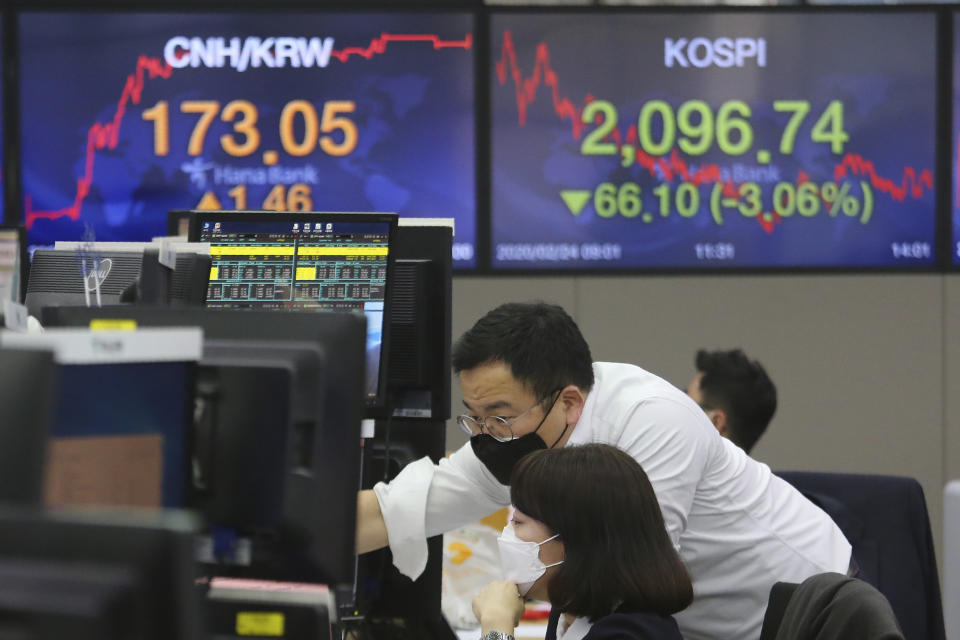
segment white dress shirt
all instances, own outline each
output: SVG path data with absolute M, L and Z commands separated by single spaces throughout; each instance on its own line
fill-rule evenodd
M 784 481 L 720 435 L 697 404 L 673 385 L 638 367 L 626 364 L 594 363 L 595 382 L 566 446 L 597 442 L 611 444 L 629 453 L 641 464 L 654 487 L 669 535 L 693 578 L 694 604 L 675 616 L 685 639 L 755 640 L 759 634 L 771 585 L 778 581 L 799 582 L 814 574 L 829 571 L 847 573 L 852 547 L 830 518 Z M 468 443 L 434 468 L 427 458 L 411 464 L 388 485 L 380 482 L 376 487 L 396 565 L 405 574 L 416 578 L 426 564 L 426 537 L 436 535 L 481 518 L 509 503 L 509 488 L 500 484 L 477 458 Z

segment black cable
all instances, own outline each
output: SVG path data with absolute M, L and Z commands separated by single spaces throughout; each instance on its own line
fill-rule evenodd
M 384 429 L 384 460 L 383 481 L 387 483 L 390 479 L 389 475 L 390 467 L 390 456 L 392 420 L 393 418 L 392 404 L 388 398 L 387 408 L 386 406 L 387 414 L 386 423 Z

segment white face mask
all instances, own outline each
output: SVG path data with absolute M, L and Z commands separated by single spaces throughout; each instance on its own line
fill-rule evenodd
M 502 571 L 505 579 L 516 583 L 520 596 L 525 596 L 534 583 L 544 574 L 547 568 L 561 564 L 563 560 L 546 566 L 539 558 L 539 547 L 543 544 L 558 537 L 557 534 L 539 543 L 520 540 L 514 532 L 513 523 L 507 523 L 498 539 L 498 544 Z

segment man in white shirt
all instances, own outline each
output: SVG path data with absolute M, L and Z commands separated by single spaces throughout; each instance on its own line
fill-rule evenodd
M 693 577 L 694 603 L 675 617 L 686 639 L 758 639 L 770 587 L 777 581 L 799 582 L 813 574 L 829 571 L 847 573 L 852 548 L 827 515 L 717 432 L 702 410 L 683 392 L 656 376 L 630 364 L 592 363 L 589 349 L 574 321 L 559 307 L 541 303 L 509 303 L 488 313 L 454 345 L 453 366 L 459 377 L 467 412 L 457 422 L 473 435 L 469 443 L 435 467 L 427 458 L 410 464 L 390 483 L 359 494 L 357 548 L 359 553 L 390 545 L 398 570 L 414 579 L 426 566 L 426 538 L 472 522 L 508 504 L 510 470 L 521 457 L 534 449 L 600 442 L 614 445 L 632 455 L 644 468 L 656 492 L 670 537 Z

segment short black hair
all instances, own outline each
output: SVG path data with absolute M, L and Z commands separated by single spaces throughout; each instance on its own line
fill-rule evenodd
M 594 620 L 610 613 L 622 603 L 629 610 L 671 615 L 687 607 L 694 598 L 690 576 L 669 538 L 655 493 L 641 465 L 628 454 L 610 445 L 596 443 L 555 449 L 538 450 L 522 458 L 513 470 L 510 484 L 512 504 L 520 511 L 546 525 L 564 544 L 565 558 L 547 586 L 550 603 L 561 611 Z
M 454 372 L 459 373 L 488 363 L 502 362 L 508 365 L 514 378 L 531 389 L 538 399 L 547 399 L 559 389 L 572 384 L 584 391 L 590 391 L 594 382 L 592 359 L 588 345 L 576 324 L 562 307 L 542 302 L 522 303 L 513 302 L 500 305 L 480 318 L 473 327 L 463 334 L 453 347 L 452 362 Z
M 708 351 L 700 349 L 695 356 L 696 369 L 704 374 L 700 380 L 701 406 L 706 410 L 721 409 L 726 413 L 730 431 L 729 438 L 748 454 L 766 429 L 776 410 L 777 404 L 777 392 L 774 384 L 759 361 L 749 359 L 741 349 Z

